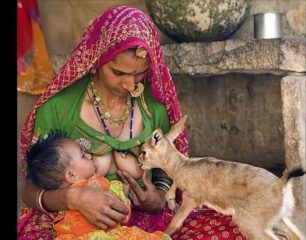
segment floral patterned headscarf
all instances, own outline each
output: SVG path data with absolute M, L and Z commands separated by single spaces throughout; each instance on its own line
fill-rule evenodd
M 25 166 L 25 161 L 24 157 L 31 143 L 35 119 L 36 112 L 41 105 L 54 95 L 75 82 L 91 70 L 98 68 L 105 63 L 111 60 L 118 54 L 130 48 L 137 46 L 143 47 L 147 50 L 150 62 L 150 69 L 147 78 L 151 85 L 152 94 L 157 100 L 165 105 L 171 126 L 178 121 L 182 116 L 173 80 L 165 63 L 158 35 L 157 29 L 149 17 L 138 9 L 126 6 L 121 6 L 109 9 L 95 19 L 85 31 L 80 41 L 73 50 L 67 61 L 47 86 L 27 118 L 22 130 L 20 145 L 20 149 L 22 158 L 22 165 Z M 174 142 L 179 151 L 186 155 L 188 154 L 188 145 L 185 129 Z

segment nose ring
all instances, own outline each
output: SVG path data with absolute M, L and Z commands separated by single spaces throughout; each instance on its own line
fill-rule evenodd
M 136 98 L 137 97 L 138 97 L 143 93 L 144 89 L 144 85 L 141 83 L 137 83 L 139 84 L 135 84 L 135 88 L 131 93 L 130 91 L 131 96 Z

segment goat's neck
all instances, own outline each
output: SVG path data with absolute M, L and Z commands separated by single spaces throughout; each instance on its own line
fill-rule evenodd
M 173 179 L 183 167 L 188 159 L 187 157 L 186 157 L 175 148 L 173 147 L 169 147 L 167 150 L 167 154 L 165 154 L 165 160 L 167 163 L 162 168 L 167 174 L 169 177 Z

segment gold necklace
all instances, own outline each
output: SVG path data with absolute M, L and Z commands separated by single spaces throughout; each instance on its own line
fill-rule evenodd
M 101 113 L 102 117 L 109 122 L 112 123 L 120 125 L 124 125 L 124 124 L 128 118 L 131 110 L 131 99 L 130 95 L 127 96 L 127 100 L 125 105 L 125 109 L 121 117 L 117 118 L 113 117 L 109 111 L 107 111 L 107 109 L 100 96 L 99 95 L 97 90 L 93 81 L 91 80 L 90 82 L 92 95 L 94 100 L 93 104 L 99 108 Z

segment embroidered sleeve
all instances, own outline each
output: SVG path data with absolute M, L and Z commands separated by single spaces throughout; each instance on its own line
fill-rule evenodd
M 38 138 L 43 138 L 47 136 L 51 130 L 57 130 L 64 131 L 63 127 L 61 122 L 59 121 L 55 103 L 54 103 L 53 99 L 50 99 L 50 100 L 43 104 L 38 110 L 36 116 L 33 134 L 32 140 L 32 144 L 36 142 Z

